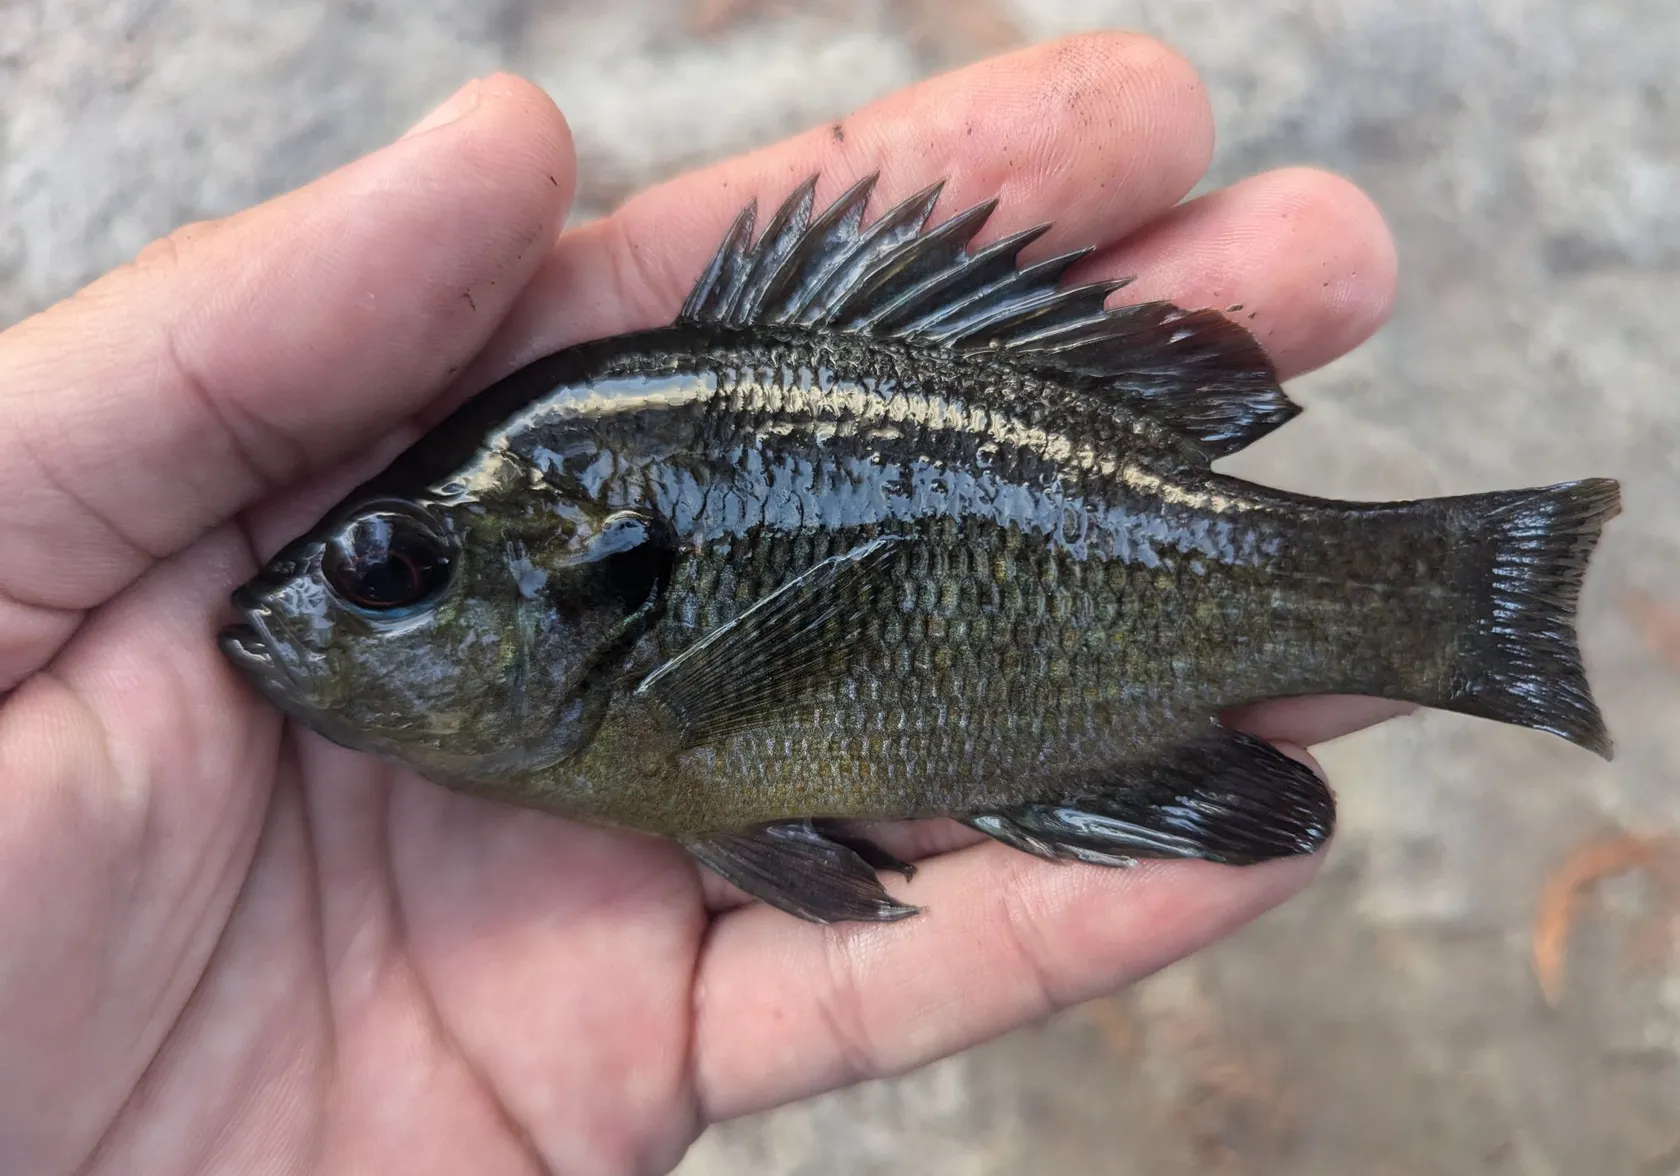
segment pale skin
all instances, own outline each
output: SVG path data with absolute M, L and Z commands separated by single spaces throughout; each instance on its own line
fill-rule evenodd
M 1267 173 L 1182 205 L 1212 152 L 1211 112 L 1192 68 L 1153 40 L 1105 33 L 1035 47 L 926 82 L 796 138 L 652 188 L 605 219 L 557 237 L 576 175 L 566 123 L 542 91 L 505 75 L 473 83 L 402 140 L 267 205 L 180 231 L 68 300 L 0 335 L 0 883 L 0 1152 L 27 1173 L 343 1172 L 620 1174 L 668 1171 L 705 1124 L 921 1064 L 1130 982 L 1224 935 L 1309 883 L 1315 859 L 1241 869 L 1163 862 L 1129 871 L 1047 864 L 938 821 L 887 831 L 883 843 L 923 864 L 913 883 L 888 885 L 926 913 L 895 925 L 818 927 L 741 900 L 670 845 L 460 796 L 301 732 L 248 690 L 214 646 L 228 593 L 270 553 L 463 396 L 557 346 L 669 321 L 730 220 L 749 196 L 772 208 L 807 173 L 822 171 L 818 204 L 878 168 L 877 210 L 943 176 L 949 180 L 936 218 L 997 193 L 1003 199 L 980 241 L 1053 219 L 1029 258 L 1089 243 L 1101 248 L 1074 278 L 1139 274 L 1124 297 L 1243 309 L 1285 378 L 1321 365 L 1367 338 L 1388 312 L 1395 258 L 1379 213 L 1349 183 L 1308 169 Z M 1274 702 L 1237 720 L 1292 752 L 1396 713 L 1367 699 Z

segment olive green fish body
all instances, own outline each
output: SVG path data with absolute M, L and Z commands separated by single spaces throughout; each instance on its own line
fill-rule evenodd
M 1612 481 L 1399 503 L 1336 503 L 1216 475 L 1210 465 L 1294 416 L 1256 342 L 1223 316 L 1156 304 L 1106 309 L 1113 282 L 1064 290 L 1056 282 L 1077 254 L 1022 268 L 1014 257 L 1036 231 L 967 253 L 988 205 L 924 230 L 936 189 L 860 226 L 865 183 L 813 217 L 808 184 L 778 212 L 756 247 L 744 213 L 673 327 L 573 347 L 529 366 L 474 399 L 280 556 L 239 598 L 251 622 L 223 644 L 273 700 L 332 738 L 416 767 L 450 785 L 523 805 L 680 838 L 702 862 L 769 902 L 810 919 L 895 918 L 911 912 L 882 891 L 873 868 L 902 866 L 831 820 L 951 815 L 1036 855 L 1118 865 L 1140 856 L 1193 856 L 1239 864 L 1314 849 L 1330 834 L 1335 805 L 1311 770 L 1216 721 L 1223 710 L 1263 698 L 1324 693 L 1381 695 L 1544 729 L 1609 754 L 1573 639 L 1573 609 L 1589 553 L 1618 496 Z
M 882 817 L 960 812 L 1054 797 L 1073 779 L 1180 744 L 1218 711 L 1256 698 L 1331 690 L 1402 694 L 1410 683 L 1391 670 L 1390 643 L 1415 678 L 1441 672 L 1418 655 L 1446 648 L 1440 589 L 1451 548 L 1418 510 L 1298 500 L 1209 474 L 1157 445 L 1148 423 L 1110 410 L 1079 438 L 966 402 L 963 365 L 929 363 L 924 375 L 906 348 L 857 347 L 853 356 L 788 336 L 756 350 L 686 347 L 635 352 L 550 395 L 550 412 L 531 411 L 495 450 L 578 485 L 606 511 L 645 507 L 673 524 L 679 548 L 662 616 L 652 630 L 653 664 L 663 663 L 809 567 L 886 534 L 906 538 L 856 625 L 857 646 L 847 671 L 765 722 L 679 757 L 680 788 L 629 765 L 606 731 L 589 754 L 544 778 L 557 810 L 573 808 L 573 794 L 605 795 L 595 815 L 675 833 L 804 816 Z M 1044 389 L 1024 379 L 999 398 L 1018 404 Z

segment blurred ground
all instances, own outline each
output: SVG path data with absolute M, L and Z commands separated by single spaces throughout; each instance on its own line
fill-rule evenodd
M 1583 644 L 1619 748 L 1608 767 L 1554 740 L 1451 716 L 1425 715 L 1321 749 L 1342 796 L 1342 835 L 1314 889 L 1225 944 L 1117 996 L 912 1075 L 719 1128 L 693 1149 L 682 1174 L 1295 1173 L 1680 1173 L 1680 957 L 1661 915 L 1665 855 L 1576 848 L 1619 833 L 1680 831 L 1680 464 L 1680 330 L 1680 9 L 1670 0 L 1116 0 L 616 0 L 353 0 L 273 6 L 253 0 L 0 0 L 0 324 L 56 299 L 184 220 L 221 214 L 291 186 L 387 139 L 471 73 L 508 65 L 546 85 L 569 115 L 583 156 L 582 216 L 671 171 L 832 117 L 906 81 L 1017 41 L 1107 24 L 1161 34 L 1205 71 L 1220 123 L 1215 182 L 1286 162 L 1325 164 L 1362 182 L 1389 215 L 1399 240 L 1403 291 L 1393 324 L 1354 356 L 1293 386 L 1310 411 L 1243 457 L 1235 469 L 1297 489 L 1362 498 L 1455 492 L 1608 473 L 1623 478 L 1628 509 L 1607 538 L 1584 605 Z M 1607 880 L 1572 909 L 1573 939 L 1559 937 L 1562 894 L 1550 898 L 1542 948 L 1568 963 L 1556 1007 L 1547 1006 L 1530 963 L 1531 929 L 1549 874 L 1569 861 L 1591 875 L 1595 862 L 1646 867 Z

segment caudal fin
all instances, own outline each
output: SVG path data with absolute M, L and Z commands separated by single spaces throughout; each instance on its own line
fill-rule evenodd
M 1613 745 L 1585 675 L 1575 630 L 1576 606 L 1587 566 L 1605 523 L 1620 512 L 1619 483 L 1608 479 L 1589 479 L 1542 488 L 1468 496 L 1456 500 L 1465 560 L 1474 561 L 1483 590 L 1475 597 L 1480 607 L 1459 633 L 1456 660 L 1446 698 L 1434 703 L 1442 708 L 1553 733 L 1610 759 Z

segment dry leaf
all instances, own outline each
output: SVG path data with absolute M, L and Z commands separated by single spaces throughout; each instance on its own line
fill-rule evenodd
M 1672 667 L 1680 669 L 1680 608 L 1635 592 L 1629 592 L 1622 599 L 1623 608 L 1647 646 L 1655 656 Z
M 1085 1005 L 1086 1016 L 1090 1016 L 1106 1046 L 1119 1057 L 1130 1058 L 1135 1055 L 1140 1044 L 1140 1026 L 1122 995 L 1092 1000 Z
M 713 37 L 728 31 L 737 25 L 750 20 L 787 14 L 786 0 L 688 0 L 686 24 L 689 32 L 696 37 Z
M 995 0 L 898 0 L 901 18 L 907 26 L 913 47 L 920 52 L 964 59 L 988 56 L 1021 45 L 1024 40 L 1021 30 Z
M 997 0 L 889 0 L 888 8 L 895 22 L 904 29 L 914 51 L 948 59 L 968 60 L 991 55 L 1024 43 L 1023 33 Z M 692 36 L 713 38 L 749 21 L 788 16 L 800 11 L 842 23 L 857 17 L 857 5 L 843 0 L 717 0 L 688 0 L 686 24 Z
M 1168 1117 L 1187 1136 L 1201 1169 L 1210 1172 L 1241 1171 L 1259 1157 L 1276 1157 L 1288 1148 L 1297 1124 L 1296 1108 L 1283 1073 L 1258 1047 L 1232 1039 L 1213 1001 L 1203 999 L 1171 1014 L 1151 1019 L 1146 1028 L 1154 1047 L 1166 1046 L 1181 1069 L 1183 1088 Z
M 1669 835 L 1619 834 L 1585 843 L 1573 850 L 1546 880 L 1532 930 L 1533 968 L 1547 1003 L 1555 1006 L 1562 997 L 1569 936 L 1578 915 L 1581 893 L 1602 879 L 1634 869 L 1650 871 L 1667 890 L 1674 890 L 1680 882 L 1670 858 L 1680 846 L 1680 841 Z

